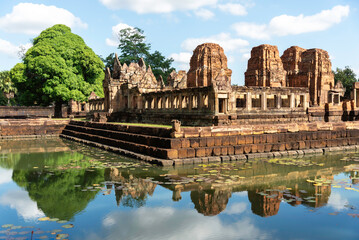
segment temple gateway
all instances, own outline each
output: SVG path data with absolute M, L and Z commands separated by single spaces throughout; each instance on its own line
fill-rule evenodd
M 121 64 L 116 56 L 113 71 L 106 69 L 103 85 L 105 95 L 104 99 L 95 99 L 89 100 L 89 110 L 94 121 L 113 121 L 170 124 L 172 120 L 180 120 L 183 125 L 196 126 L 228 125 L 266 123 L 304 122 L 309 121 L 330 121 L 351 120 L 350 117 L 355 118 L 359 109 L 359 84 L 354 85 L 351 101 L 341 101 L 345 91 L 341 82 L 335 83 L 328 52 L 321 49 L 304 49 L 296 46 L 286 49 L 281 57 L 277 47 L 265 44 L 252 48 L 251 55 L 245 75 L 245 86 L 237 86 L 231 85 L 231 78 L 232 72 L 227 65 L 227 58 L 222 47 L 213 43 L 205 43 L 196 47 L 191 58 L 189 71 L 172 72 L 165 83 L 162 78 L 156 79 L 149 65 L 147 68 L 143 58 L 137 63 Z M 348 118 L 343 120 L 344 115 Z

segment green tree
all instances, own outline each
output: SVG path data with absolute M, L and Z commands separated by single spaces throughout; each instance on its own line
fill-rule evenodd
M 120 42 L 118 48 L 121 52 L 119 60 L 122 64 L 125 63 L 128 65 L 132 62 L 138 62 L 140 58 L 143 58 L 148 66 L 150 65 L 154 74 L 157 79 L 161 76 L 166 82 L 167 76 L 175 69 L 170 65 L 174 62 L 172 58 L 166 59 L 158 50 L 150 54 L 151 45 L 148 43 L 146 43 L 146 38 L 144 34 L 144 31 L 136 27 L 137 28 L 126 28 L 119 31 L 118 37 Z M 114 62 L 114 58 L 115 56 L 112 52 L 107 58 L 103 60 L 106 66 L 112 69 Z
M 100 58 L 88 47 L 80 36 L 72 33 L 70 28 L 64 25 L 56 25 L 45 30 L 37 37 L 33 41 L 33 46 L 26 53 L 22 63 L 16 65 L 10 72 L 10 76 L 18 90 L 19 102 L 24 105 L 48 105 L 55 102 L 55 115 L 59 116 L 62 104 L 67 102 L 72 99 L 79 101 L 86 101 L 92 90 L 99 96 L 103 97 L 102 81 L 104 77 L 103 69 L 104 65 Z
M 1 72 L 0 73 L 0 92 L 3 92 L 1 93 L 0 93 L 2 100 L 0 100 L 0 105 L 10 105 L 11 95 L 14 95 L 17 91 L 17 90 L 10 78 L 10 72 L 8 71 L 3 71 Z
M 346 66 L 344 69 L 336 68 L 336 71 L 334 71 L 335 79 L 335 84 L 339 81 L 341 81 L 343 85 L 346 89 L 345 96 L 343 97 L 347 98 L 350 98 L 350 94 L 353 88 L 353 83 L 357 81 L 356 75 L 352 69 L 351 70 L 349 66 Z

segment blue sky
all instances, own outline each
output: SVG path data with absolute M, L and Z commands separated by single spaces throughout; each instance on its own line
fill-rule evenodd
M 320 48 L 328 51 L 332 59 L 333 69 L 337 67 L 342 68 L 349 65 L 359 76 L 359 0 L 302 0 L 298 1 L 276 0 L 119 0 L 0 0 L 0 70 L 10 70 L 19 60 L 17 53 L 21 46 L 30 47 L 30 40 L 35 37 L 43 30 L 55 24 L 60 23 L 70 26 L 73 32 L 81 36 L 96 54 L 105 56 L 118 51 L 114 34 L 120 29 L 127 26 L 140 28 L 144 30 L 147 40 L 152 46 L 152 51 L 157 50 L 167 57 L 174 57 L 174 66 L 179 70 L 188 70 L 190 56 L 197 45 L 206 42 L 217 42 L 223 47 L 228 58 L 228 66 L 233 70 L 232 83 L 244 85 L 244 75 L 251 48 L 265 43 L 278 46 L 281 55 L 285 49 L 295 45 L 305 48 Z

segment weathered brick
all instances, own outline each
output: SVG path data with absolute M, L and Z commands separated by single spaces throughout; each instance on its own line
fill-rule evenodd
M 195 149 L 192 148 L 188 148 L 187 151 L 187 158 L 191 158 L 195 157 Z
M 196 153 L 196 157 L 205 157 L 206 155 L 206 153 L 205 148 L 197 148 L 195 149 Z

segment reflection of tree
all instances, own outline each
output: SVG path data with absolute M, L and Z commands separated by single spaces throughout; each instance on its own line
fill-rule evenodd
M 88 191 L 84 192 L 80 189 L 73 186 L 80 185 L 84 187 L 103 181 L 104 171 L 99 169 L 90 172 L 83 169 L 70 169 L 63 171 L 56 171 L 41 170 L 42 167 L 47 166 L 53 167 L 68 164 L 73 161 L 80 161 L 84 159 L 83 155 L 76 153 L 58 152 L 60 153 L 30 154 L 21 154 L 20 158 L 14 167 L 13 176 L 13 180 L 20 186 L 27 190 L 31 199 L 37 202 L 38 207 L 49 217 L 67 220 L 71 219 L 76 213 L 85 209 L 87 205 L 95 196 L 98 191 Z M 31 169 L 34 164 L 40 165 L 39 170 L 35 170 Z
M 231 196 L 231 189 L 225 190 L 213 189 L 210 190 L 204 190 L 192 191 L 191 194 L 191 199 L 195 206 L 195 209 L 200 213 L 201 213 L 206 216 L 213 216 L 218 214 L 223 211 L 226 207 L 228 203 L 228 201 Z
M 140 207 L 145 205 L 148 195 L 152 196 L 157 185 L 154 183 L 141 178 L 137 178 L 132 175 L 130 175 L 125 172 L 121 172 L 116 168 L 105 169 L 105 179 L 116 183 L 114 185 L 117 205 L 121 204 L 124 206 L 133 208 L 134 207 Z

